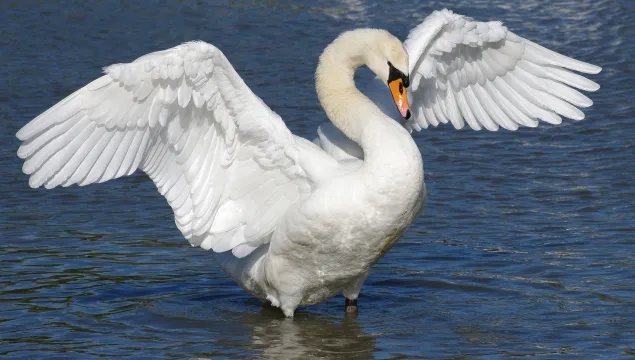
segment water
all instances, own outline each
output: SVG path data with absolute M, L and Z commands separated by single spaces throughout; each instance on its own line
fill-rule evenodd
M 635 356 L 634 272 L 635 156 L 634 64 L 635 4 L 632 0 L 521 1 L 311 2 L 299 6 L 293 2 L 146 2 L 121 6 L 119 2 L 19 1 L 0 3 L 0 115 L 3 123 L 0 134 L 0 249 L 0 355 L 10 358 L 166 357 L 171 358 L 243 357 L 300 358 L 495 358 L 525 356 L 532 358 L 613 358 Z M 284 319 L 279 312 L 267 309 L 233 283 L 213 264 L 209 253 L 189 246 L 175 227 L 168 205 L 142 173 L 96 186 L 54 190 L 30 189 L 16 154 L 15 132 L 33 117 L 100 74 L 100 67 L 193 39 L 207 40 L 222 49 L 252 89 L 281 115 L 293 132 L 310 138 L 324 117 L 314 93 L 312 78 L 319 52 L 342 30 L 365 26 L 385 28 L 402 38 L 432 10 L 446 7 L 478 18 L 503 20 L 515 32 L 560 52 L 603 66 L 605 71 L 592 78 L 602 85 L 584 121 L 510 132 L 455 131 L 449 125 L 415 135 L 424 156 L 426 179 L 430 194 L 426 210 L 396 246 L 375 267 L 362 292 L 359 317 L 354 321 L 344 320 L 342 296 L 317 306 L 299 309 L 294 320 Z

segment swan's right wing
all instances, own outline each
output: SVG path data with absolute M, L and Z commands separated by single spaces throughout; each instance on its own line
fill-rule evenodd
M 235 256 L 243 257 L 268 240 L 276 225 L 288 209 L 310 193 L 311 181 L 299 163 L 302 158 L 302 149 L 278 115 L 271 110 L 247 87 L 220 50 L 205 42 L 190 42 L 168 50 L 148 54 L 128 64 L 116 64 L 105 69 L 106 74 L 66 98 L 24 126 L 16 135 L 23 142 L 17 154 L 25 160 L 23 171 L 30 176 L 30 186 L 50 188 L 75 184 L 83 185 L 104 181 L 133 173 L 138 167 L 148 174 L 174 211 L 177 226 L 192 245 L 220 252 L 232 250 Z
M 406 123 L 407 128 L 419 130 L 428 126 L 451 122 L 457 129 L 462 128 L 465 120 L 475 131 L 484 128 L 495 131 L 500 127 L 515 131 L 519 126 L 536 127 L 539 120 L 555 124 L 561 123 L 561 115 L 576 120 L 584 119 L 584 114 L 576 107 L 587 107 L 592 104 L 592 100 L 575 90 L 596 91 L 599 85 L 573 72 L 597 74 L 602 68 L 561 55 L 514 34 L 499 22 L 479 22 L 447 10 L 433 12 L 422 23 L 412 30 L 404 44 L 409 54 L 411 83 L 410 96 L 413 116 Z

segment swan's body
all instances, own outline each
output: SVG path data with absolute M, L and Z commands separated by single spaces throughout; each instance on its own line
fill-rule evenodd
M 372 265 L 388 250 L 419 213 L 426 196 L 421 155 L 408 130 L 449 122 L 461 128 L 464 118 L 472 128 L 494 130 L 500 126 L 514 130 L 520 125 L 535 126 L 538 119 L 556 123 L 562 115 L 578 119 L 582 113 L 569 103 L 588 107 L 590 100 L 566 85 L 589 90 L 597 89 L 596 84 L 565 69 L 594 73 L 600 69 L 539 48 L 507 31 L 500 23 L 477 23 L 446 11 L 434 13 L 412 32 L 404 47 L 396 38 L 382 30 L 364 29 L 343 33 L 322 53 L 316 74 L 316 89 L 322 106 L 334 126 L 322 126 L 314 143 L 292 135 L 278 116 L 250 91 L 219 50 L 203 42 L 188 43 L 142 57 L 129 64 L 108 66 L 106 74 L 68 97 L 23 127 L 16 135 L 24 142 L 18 151 L 32 187 L 96 183 L 126 175 L 140 168 L 150 176 L 173 209 L 178 228 L 192 245 L 213 250 L 220 265 L 246 290 L 280 308 L 290 317 L 297 306 L 321 302 L 342 291 L 348 300 L 356 299 Z M 367 89 L 374 102 L 354 88 L 354 69 L 365 64 L 378 75 L 379 87 L 384 93 L 388 82 L 401 116 L 410 116 L 403 86 L 411 73 L 413 115 L 403 126 L 381 111 L 396 111 L 383 105 L 378 91 Z
M 276 229 L 268 247 L 240 260 L 232 256 L 219 256 L 221 264 L 245 289 L 281 308 L 290 317 L 296 306 L 319 303 L 342 291 L 348 299 L 356 299 L 372 265 L 388 250 L 418 214 L 424 199 L 423 172 L 421 155 L 409 132 L 382 112 L 365 96 L 356 89 L 353 78 L 354 70 L 365 63 L 365 51 L 377 44 L 396 44 L 398 50 L 403 51 L 400 42 L 382 30 L 364 29 L 343 34 L 323 52 L 316 73 L 316 85 L 319 98 L 328 116 L 350 138 L 354 139 L 364 150 L 364 159 L 339 162 L 329 159 L 332 167 L 324 174 L 312 177 L 315 182 L 311 194 L 285 215 L 285 219 Z M 296 137 L 300 146 L 323 156 L 323 152 L 308 141 Z M 403 53 L 402 66 L 407 68 L 407 56 Z M 310 159 L 317 162 L 318 157 Z

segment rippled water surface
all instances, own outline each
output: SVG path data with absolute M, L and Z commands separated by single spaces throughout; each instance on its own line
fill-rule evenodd
M 311 2 L 257 1 L 147 1 L 124 5 L 117 1 L 6 1 L 0 2 L 0 216 L 0 355 L 9 358 L 169 357 L 174 358 L 244 357 L 297 358 L 492 358 L 526 356 L 533 358 L 611 358 L 635 356 L 634 278 L 635 172 L 635 75 L 635 4 L 632 0 L 520 1 L 344 1 Z M 14 135 L 21 126 L 66 95 L 100 75 L 101 67 L 116 62 L 127 62 L 143 54 L 198 38 L 221 48 L 251 88 L 284 118 L 293 132 L 312 138 L 317 124 L 325 120 L 314 93 L 312 80 L 317 58 L 324 46 L 343 30 L 367 26 L 385 28 L 402 38 L 431 11 L 445 7 L 484 20 L 502 20 L 515 32 L 562 53 L 603 66 L 604 72 L 591 78 L 602 85 L 584 121 L 497 133 L 453 130 L 449 125 L 414 135 L 424 156 L 429 198 L 425 211 L 388 255 L 377 264 L 362 291 L 359 318 L 345 321 L 341 296 L 323 304 L 299 309 L 295 319 L 287 320 L 237 287 L 213 262 L 209 253 L 189 246 L 174 225 L 170 208 L 143 174 L 84 188 L 30 189 L 16 154 L 18 142 Z

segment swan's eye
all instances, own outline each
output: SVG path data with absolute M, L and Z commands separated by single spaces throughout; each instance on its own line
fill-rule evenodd
M 409 86 L 409 77 L 401 71 L 394 67 L 390 61 L 387 62 L 387 63 L 389 67 L 389 72 L 388 83 L 390 83 L 395 80 L 400 79 L 402 80 L 404 88 Z

